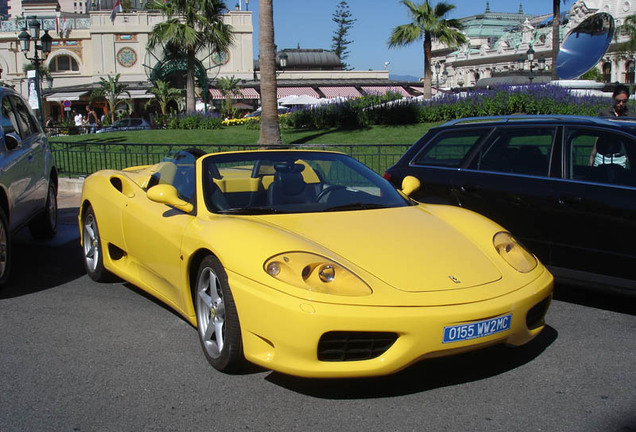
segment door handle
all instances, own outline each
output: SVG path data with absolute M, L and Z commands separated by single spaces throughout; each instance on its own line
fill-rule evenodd
M 472 193 L 479 192 L 481 189 L 481 187 L 472 185 L 463 185 L 460 187 L 460 191 L 466 193 Z
M 559 196 L 559 203 L 562 204 L 566 204 L 579 205 L 583 202 L 583 198 L 579 196 L 563 195 L 565 196 Z

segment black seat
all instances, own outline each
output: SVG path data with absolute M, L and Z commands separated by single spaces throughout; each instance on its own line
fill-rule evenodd
M 518 149 L 513 165 L 513 172 L 522 174 L 537 175 L 547 175 L 547 158 L 544 156 L 539 148 L 534 146 L 523 146 Z
M 303 178 L 302 171 L 306 168 L 302 164 L 283 162 L 274 165 L 275 171 L 274 179 L 268 189 L 268 201 L 270 205 L 292 204 L 299 203 L 305 203 L 309 201 L 309 197 L 307 191 L 307 185 Z

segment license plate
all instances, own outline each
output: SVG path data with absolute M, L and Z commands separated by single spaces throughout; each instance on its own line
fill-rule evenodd
M 444 327 L 443 343 L 448 343 L 479 338 L 502 332 L 511 329 L 512 314 L 470 323 Z

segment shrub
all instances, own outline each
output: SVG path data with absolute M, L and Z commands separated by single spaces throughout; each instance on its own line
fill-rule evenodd
M 191 130 L 200 129 L 217 129 L 221 127 L 223 121 L 219 115 L 215 113 L 205 115 L 196 113 L 198 114 L 173 116 L 166 122 L 169 129 L 187 129 Z

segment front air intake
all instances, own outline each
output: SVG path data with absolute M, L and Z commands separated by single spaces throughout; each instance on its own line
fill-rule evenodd
M 544 299 L 531 308 L 528 312 L 526 318 L 526 325 L 529 330 L 532 330 L 544 325 L 544 318 L 550 304 L 551 300 L 551 296 Z
M 398 338 L 398 334 L 387 332 L 358 332 L 334 331 L 323 334 L 318 345 L 318 359 L 321 361 L 336 362 L 341 361 L 356 361 L 372 359 L 378 357 L 387 351 Z

